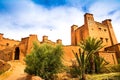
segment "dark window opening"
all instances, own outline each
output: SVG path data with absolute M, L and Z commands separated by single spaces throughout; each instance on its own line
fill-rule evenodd
M 97 28 L 100 30 L 101 30 L 101 28 Z
M 19 47 L 16 47 L 15 50 L 15 54 L 14 58 L 15 60 L 19 60 L 19 56 L 20 52 Z
M 108 42 L 108 38 L 104 39 L 107 41 L 105 42 Z
M 100 38 L 101 41 L 103 41 L 103 38 Z
M 9 46 L 9 43 L 6 43 L 6 46 Z
M 104 29 L 105 32 L 108 30 Z

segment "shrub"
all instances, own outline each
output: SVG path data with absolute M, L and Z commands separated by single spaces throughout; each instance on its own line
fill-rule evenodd
M 26 65 L 25 72 L 26 72 L 30 74 L 39 76 L 45 79 L 46 80 L 52 80 L 52 79 L 54 75 L 55 74 L 56 74 L 62 71 L 63 67 L 64 67 L 62 63 L 62 57 L 63 53 L 62 46 L 60 45 L 54 46 L 47 44 L 41 44 L 40 46 L 35 43 L 34 42 L 34 46 L 33 49 L 30 54 L 26 56 L 25 60 L 27 67 Z
M 103 68 L 102 68 L 101 72 L 104 73 L 109 73 L 116 72 L 120 72 L 120 64 L 116 65 L 113 65 L 107 66 Z
M 120 64 L 116 65 L 114 65 L 110 67 L 111 71 L 114 72 L 120 72 Z
M 120 58 L 118 58 L 118 64 L 120 64 Z
M 79 67 L 76 62 L 77 61 L 72 61 L 72 66 L 69 67 L 69 69 L 68 73 L 70 73 L 72 78 L 74 78 L 78 77 L 79 74 L 80 76 L 81 71 L 80 73 Z

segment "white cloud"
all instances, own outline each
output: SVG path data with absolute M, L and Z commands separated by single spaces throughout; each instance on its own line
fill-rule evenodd
M 0 20 L 2 25 L 0 26 L 4 26 L 0 32 L 4 33 L 6 38 L 7 37 L 14 39 L 19 39 L 23 37 L 27 37 L 30 34 L 37 34 L 40 40 L 41 40 L 42 36 L 45 35 L 49 36 L 49 39 L 53 41 L 55 41 L 59 38 L 63 40 L 63 44 L 70 44 L 70 31 L 71 27 L 73 24 L 82 25 L 84 20 L 83 19 L 83 12 L 78 10 L 77 8 L 71 7 L 65 7 L 67 6 L 62 7 L 58 7 L 51 9 L 47 9 L 40 6 L 36 5 L 35 4 L 28 1 L 27 3 L 25 2 L 23 6 L 26 4 L 27 5 L 26 7 L 19 10 L 9 16 L 9 14 L 7 15 L 1 15 L 2 18 Z M 19 6 L 18 4 L 17 6 Z
M 19 40 L 24 37 L 28 37 L 30 33 L 31 34 L 37 34 L 40 41 L 42 40 L 42 36 L 45 35 L 47 35 L 48 36 L 50 40 L 55 41 L 58 39 L 62 39 L 63 43 L 63 44 L 67 45 L 66 44 L 70 45 L 71 38 L 70 37 L 71 35 L 70 30 L 72 25 L 75 24 L 79 26 L 83 25 L 84 23 L 84 12 L 77 8 L 73 7 L 61 6 L 50 9 L 47 9 L 39 5 L 32 3 L 32 1 L 28 0 L 21 0 L 24 1 L 19 4 L 17 4 L 17 8 L 14 12 L 7 14 L 0 14 L 0 32 L 4 33 L 7 38 L 15 39 Z M 120 41 L 120 39 L 118 33 L 119 32 L 118 30 L 120 19 L 116 19 L 119 17 L 120 12 L 118 11 L 111 15 L 106 14 L 115 9 L 116 9 L 117 5 L 112 5 L 111 7 L 104 3 L 99 2 L 94 4 L 89 8 L 89 12 L 90 12 L 95 15 L 95 20 L 99 21 L 103 20 L 107 18 L 110 18 L 114 21 L 112 22 L 114 27 L 115 33 L 116 34 L 119 41 Z

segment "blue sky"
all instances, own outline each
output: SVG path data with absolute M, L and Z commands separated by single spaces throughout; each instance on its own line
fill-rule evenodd
M 30 36 L 28 35 L 31 34 L 37 34 L 40 41 L 42 40 L 42 36 L 45 35 L 49 36 L 49 39 L 53 41 L 56 41 L 57 39 L 61 39 L 63 40 L 63 44 L 68 45 L 70 45 L 70 31 L 71 25 L 75 24 L 79 26 L 83 25 L 84 23 L 84 15 L 87 11 L 87 13 L 92 13 L 94 16 L 95 20 L 100 22 L 104 20 L 109 18 L 112 19 L 112 22 L 116 37 L 117 37 L 118 42 L 120 42 L 119 30 L 120 22 L 120 0 L 0 0 L 0 33 L 4 33 L 4 37 L 13 39 L 17 40 L 21 40 L 21 38 Z

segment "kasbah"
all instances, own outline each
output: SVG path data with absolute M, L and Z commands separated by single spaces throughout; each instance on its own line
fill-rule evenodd
M 77 44 L 81 41 L 85 40 L 88 36 L 90 37 L 94 37 L 99 39 L 103 41 L 103 45 L 105 45 L 98 53 L 98 55 L 102 57 L 108 62 L 111 64 L 118 64 L 118 60 L 120 57 L 120 43 L 117 42 L 113 29 L 111 22 L 111 19 L 107 19 L 101 22 L 101 23 L 94 20 L 93 14 L 87 13 L 84 16 L 84 23 L 83 25 L 79 27 L 76 25 L 72 25 L 71 28 L 71 45 L 63 45 L 61 39 L 56 40 L 56 42 L 54 42 L 48 39 L 48 36 L 43 36 L 42 41 L 39 41 L 37 37 L 37 35 L 31 34 L 30 33 L 29 37 L 22 38 L 21 41 L 14 40 L 12 39 L 4 38 L 3 35 L 5 34 L 0 33 L 0 59 L 5 61 L 18 60 L 23 61 L 26 55 L 29 54 L 33 46 L 33 42 L 35 41 L 41 44 L 46 43 L 54 45 L 58 44 L 62 44 L 62 45 L 64 52 L 64 63 L 69 66 L 73 63 L 70 62 L 75 59 L 73 54 L 72 51 L 73 49 L 76 53 L 78 51 L 79 47 Z

